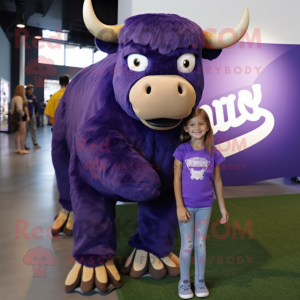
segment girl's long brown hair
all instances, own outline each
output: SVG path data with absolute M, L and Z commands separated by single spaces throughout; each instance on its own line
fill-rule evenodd
M 188 121 L 198 115 L 199 115 L 203 118 L 209 129 L 205 135 L 204 140 L 206 150 L 211 154 L 212 154 L 215 148 L 213 137 L 213 132 L 211 124 L 208 116 L 205 110 L 204 109 L 196 108 L 197 109 L 193 109 L 190 115 L 184 119 L 183 119 L 182 123 L 185 127 L 186 126 Z M 185 143 L 191 140 L 191 136 L 183 129 L 181 134 L 180 137 L 180 144 Z
M 15 91 L 13 97 L 18 96 L 20 96 L 23 100 L 23 104 L 27 103 L 27 101 L 25 95 L 25 89 L 23 85 L 18 85 L 17 87 L 16 85 Z

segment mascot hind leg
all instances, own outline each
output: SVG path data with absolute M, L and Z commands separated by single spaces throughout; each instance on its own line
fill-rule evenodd
M 73 232 L 74 215 L 72 209 L 72 205 L 70 197 L 70 190 L 69 175 L 68 173 L 70 156 L 68 148 L 65 140 L 59 140 L 57 136 L 53 134 L 52 149 L 56 149 L 52 153 L 52 159 L 56 174 L 57 184 L 60 196 L 59 202 L 63 207 L 55 217 L 51 232 L 53 236 L 63 232 L 67 235 L 72 236 Z

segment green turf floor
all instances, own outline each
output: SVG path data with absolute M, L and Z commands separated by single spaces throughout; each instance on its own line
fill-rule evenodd
M 239 299 L 300 299 L 300 238 L 299 234 L 300 204 L 300 194 L 288 195 L 226 199 L 226 206 L 229 213 L 229 226 L 218 225 L 214 230 L 213 223 L 221 217 L 216 200 L 214 204 L 208 233 L 210 237 L 207 241 L 207 255 L 205 279 L 210 293 L 209 299 L 228 299 L 232 300 Z M 167 277 L 160 280 L 149 278 L 132 279 L 128 276 L 122 275 L 124 286 L 116 292 L 120 300 L 180 299 L 177 292 L 179 277 Z M 127 242 L 137 226 L 138 205 L 129 205 L 117 206 L 118 246 L 117 256 L 127 257 L 132 251 Z M 173 252 L 179 256 L 180 244 L 180 238 L 178 228 Z M 191 276 L 192 282 L 194 277 L 194 265 L 191 264 Z M 240 233 L 243 235 L 243 231 L 239 230 L 239 224 L 241 229 L 248 227 L 247 232 L 241 237 Z M 120 267 L 116 260 L 116 266 Z

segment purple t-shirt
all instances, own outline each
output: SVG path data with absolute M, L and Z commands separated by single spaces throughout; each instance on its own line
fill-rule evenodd
M 185 207 L 197 208 L 204 207 L 209 207 L 213 205 L 213 200 L 214 188 L 213 184 L 214 178 L 213 172 L 215 167 L 223 162 L 225 159 L 218 149 L 214 148 L 211 155 L 205 148 L 202 150 L 194 150 L 189 141 L 180 145 L 176 150 L 173 155 L 176 158 L 183 164 L 182 171 L 182 196 Z

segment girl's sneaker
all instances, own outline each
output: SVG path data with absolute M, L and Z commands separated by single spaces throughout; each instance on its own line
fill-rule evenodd
M 195 293 L 197 297 L 205 297 L 209 296 L 209 292 L 205 284 L 204 280 L 197 280 L 199 281 L 195 281 Z
M 193 298 L 194 294 L 191 288 L 189 280 L 183 280 L 185 281 L 180 281 L 178 287 L 178 291 L 179 297 L 181 297 L 183 299 L 188 299 Z

